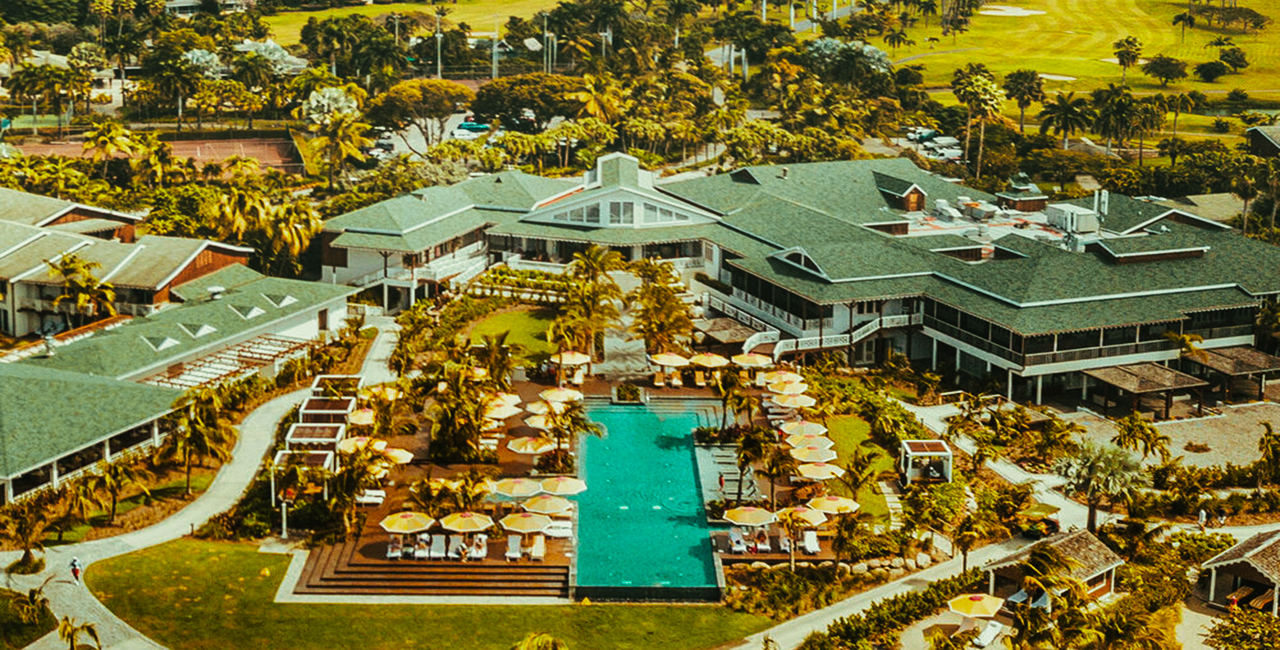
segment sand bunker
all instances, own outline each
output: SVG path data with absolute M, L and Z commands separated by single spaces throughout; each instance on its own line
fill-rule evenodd
M 1002 5 L 986 5 L 978 13 L 985 16 L 1022 17 L 1038 15 L 1042 15 L 1046 13 L 1045 11 L 1024 9 L 1019 7 L 1015 7 Z
M 1060 75 L 1040 73 L 1038 76 L 1042 79 L 1046 80 L 1055 81 L 1074 81 L 1077 79 L 1075 77 Z
M 1100 61 L 1112 64 L 1119 65 L 1119 60 L 1114 57 L 1108 58 L 1100 59 Z M 1138 61 L 1138 65 L 1142 65 L 1148 63 L 1149 59 L 1140 58 Z

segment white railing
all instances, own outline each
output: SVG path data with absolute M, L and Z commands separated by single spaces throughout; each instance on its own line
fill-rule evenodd
M 881 327 L 887 329 L 922 324 L 923 320 L 923 314 L 906 314 L 886 316 L 881 318 Z
M 771 331 L 776 331 L 775 327 L 744 310 L 737 308 L 718 296 L 707 292 L 706 297 L 706 304 L 711 308 L 721 312 L 730 317 L 760 332 Z
M 876 318 L 865 323 L 850 333 L 815 337 L 804 337 L 777 341 L 774 350 L 775 361 L 783 354 L 789 352 L 852 346 L 877 332 L 878 330 L 920 324 L 924 318 L 921 314 L 904 314 Z
M 562 264 L 547 262 L 542 262 L 527 260 L 518 255 L 512 255 L 505 260 L 508 267 L 514 270 L 524 270 L 541 271 L 551 273 L 562 274 L 566 272 L 567 268 L 567 264 Z
M 778 342 L 780 338 L 780 332 L 776 330 L 770 330 L 757 332 L 748 338 L 743 344 L 742 349 L 744 353 L 748 353 L 760 346 Z

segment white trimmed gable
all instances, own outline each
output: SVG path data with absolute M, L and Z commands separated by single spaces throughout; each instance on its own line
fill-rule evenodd
M 630 228 L 663 227 L 713 223 L 720 219 L 715 213 L 693 205 L 653 188 L 653 174 L 639 168 L 638 160 L 624 154 L 612 154 L 599 159 L 596 169 L 585 174 L 582 187 L 545 202 L 523 217 L 520 221 L 588 228 Z

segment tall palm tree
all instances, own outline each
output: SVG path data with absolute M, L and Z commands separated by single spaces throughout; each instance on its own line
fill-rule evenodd
M 969 553 L 980 541 L 1008 531 L 987 511 L 979 511 L 967 515 L 962 519 L 953 532 L 954 545 L 962 552 L 962 572 L 966 572 Z
M 1097 531 L 1097 511 L 1104 501 L 1118 498 L 1143 485 L 1143 479 L 1138 462 L 1126 450 L 1112 446 L 1102 446 L 1086 440 L 1077 454 L 1060 459 L 1055 467 L 1056 472 L 1065 479 L 1064 489 L 1067 493 L 1082 495 L 1088 508 L 1087 528 L 1091 532 Z
M 1178 123 L 1181 113 L 1190 111 L 1197 107 L 1197 103 L 1193 95 L 1186 93 L 1178 93 L 1170 96 L 1166 99 L 1166 105 L 1168 109 L 1174 113 L 1174 117 L 1172 127 L 1173 137 L 1176 138 L 1178 131 Z
M 602 427 L 588 418 L 584 405 L 579 401 L 566 404 L 564 408 L 558 412 L 554 409 L 548 414 L 549 428 L 559 447 L 564 447 L 567 440 L 574 439 L 583 434 L 597 436 L 602 436 L 604 431 Z
M 1171 640 L 1167 633 L 1154 619 L 1154 614 L 1146 611 L 1133 612 L 1116 609 L 1101 609 L 1089 617 L 1089 626 L 1097 635 L 1095 641 L 1088 646 L 1091 650 L 1163 650 L 1170 647 Z
M 1274 431 L 1271 421 L 1265 421 L 1260 423 L 1264 430 L 1258 442 L 1258 450 L 1261 454 L 1260 463 L 1266 471 L 1259 473 L 1259 485 L 1264 474 L 1268 481 L 1273 481 L 1280 470 L 1280 432 Z
M 339 516 L 342 523 L 344 534 L 350 535 L 354 526 L 356 511 L 358 505 L 357 498 L 364 490 L 376 487 L 379 483 L 375 477 L 379 453 L 369 447 L 350 454 L 343 454 L 339 471 L 326 474 L 325 479 L 329 488 L 329 496 L 327 506 L 330 512 Z
M 259 224 L 263 237 L 271 242 L 268 247 L 272 257 L 263 259 L 262 265 L 263 271 L 273 275 L 283 275 L 287 272 L 296 273 L 300 271 L 302 254 L 307 250 L 314 238 L 323 229 L 323 222 L 311 201 L 301 198 L 295 198 L 270 209 L 270 218 Z M 260 251 L 262 247 L 254 247 Z
M 980 180 L 982 173 L 982 166 L 985 147 L 985 127 L 988 122 L 999 114 L 1002 102 L 1002 95 L 999 87 L 993 79 L 989 77 L 978 76 L 971 80 L 968 93 L 971 113 L 979 122 L 980 128 L 979 148 L 975 176 Z
M 82 646 L 79 642 L 81 637 L 88 637 L 93 643 L 94 647 L 98 650 L 102 650 L 102 645 L 95 625 L 91 623 L 77 623 L 74 619 L 65 616 L 59 621 L 57 632 L 60 639 L 68 644 L 68 650 L 77 650 Z
M 230 460 L 237 436 L 236 430 L 223 414 L 222 409 L 203 400 L 201 392 L 187 392 L 174 403 L 175 415 L 172 421 L 172 428 L 161 450 L 163 458 L 178 459 L 183 463 L 185 478 L 185 494 L 191 495 L 191 473 L 194 462 L 212 460 L 223 462 Z
M 1122 67 L 1122 78 L 1121 85 L 1125 84 L 1127 75 L 1127 70 L 1131 67 L 1135 66 L 1140 61 L 1143 45 L 1136 37 L 1131 36 L 1127 36 L 1118 40 L 1113 43 L 1113 52 L 1119 65 Z
M 45 260 L 50 277 L 61 278 L 62 292 L 53 302 L 54 309 L 59 310 L 63 304 L 70 303 L 74 310 L 81 315 L 82 325 L 86 318 L 103 313 L 112 316 L 116 315 L 114 289 L 112 283 L 101 281 L 93 273 L 101 267 L 100 263 L 85 260 L 75 253 L 61 256 L 56 262 Z M 70 317 L 68 312 L 67 322 L 70 327 Z
M 92 484 L 83 477 L 67 481 L 62 481 L 55 493 L 60 512 L 57 517 L 53 519 L 51 526 L 57 531 L 57 540 L 62 543 L 65 532 L 78 525 L 88 522 L 91 513 L 104 507 L 103 499 L 93 488 Z
M 146 483 L 153 478 L 149 471 L 135 464 L 136 459 L 127 456 L 111 461 L 100 461 L 96 471 L 88 476 L 87 480 L 94 490 L 109 496 L 108 525 L 113 525 L 117 513 L 119 500 L 126 492 L 135 489 L 147 495 L 151 492 Z
M 1170 457 L 1169 445 L 1171 441 L 1170 437 L 1161 433 L 1155 425 L 1143 419 L 1139 413 L 1135 412 L 1116 421 L 1117 433 L 1110 441 L 1124 450 L 1141 451 L 1143 461 L 1153 453 L 1159 456 L 1163 462 L 1167 462 Z
M 1013 100 L 1019 108 L 1019 132 L 1023 132 L 1025 128 L 1025 119 L 1026 109 L 1036 102 L 1043 102 L 1046 96 L 1043 87 L 1043 80 L 1037 71 L 1029 69 L 1020 69 L 1008 74 L 1005 78 L 1003 89 L 1007 98 Z
M 493 383 L 496 389 L 500 391 L 506 391 L 510 386 L 511 375 L 515 367 L 515 360 L 512 353 L 512 344 L 506 343 L 510 331 L 504 331 L 493 334 L 482 335 L 480 345 L 473 348 L 474 357 L 480 367 L 485 368 L 488 374 L 488 380 Z
M 580 105 L 579 116 L 593 117 L 607 123 L 611 123 L 623 113 L 627 103 L 625 90 L 611 74 L 587 74 L 583 76 L 578 90 L 566 93 L 564 99 Z
M 762 461 L 766 457 L 769 442 L 765 437 L 767 433 L 752 427 L 743 428 L 742 434 L 737 441 L 736 453 L 737 465 L 739 472 L 738 486 L 735 501 L 740 504 L 743 498 L 744 486 L 747 477 L 752 475 L 752 469 L 755 463 Z
M 310 148 L 321 155 L 326 162 L 328 186 L 329 191 L 333 191 L 335 183 L 335 174 L 345 170 L 349 158 L 362 161 L 366 158 L 362 150 L 371 145 L 373 141 L 363 135 L 372 127 L 362 122 L 356 113 L 338 112 L 323 122 L 313 123 L 308 128 L 316 135 L 309 144 Z
M 1074 91 L 1066 94 L 1059 92 L 1043 104 L 1043 108 L 1039 115 L 1041 122 L 1040 129 L 1041 133 L 1058 134 L 1062 135 L 1062 147 L 1066 150 L 1071 134 L 1085 130 L 1092 124 L 1094 111 L 1087 97 L 1076 97 Z
M 117 122 L 111 121 L 105 121 L 98 124 L 96 128 L 85 133 L 83 148 L 85 152 L 93 151 L 92 160 L 102 162 L 102 179 L 106 179 L 107 169 L 109 160 L 116 155 L 122 153 L 129 157 L 133 152 L 132 132 Z
M 0 538 L 18 548 L 23 552 L 19 562 L 22 566 L 31 566 L 35 560 L 34 551 L 44 549 L 43 539 L 50 523 L 44 504 L 37 499 L 29 499 L 9 504 L 0 510 Z
M 776 509 L 776 486 L 780 479 L 794 475 L 798 466 L 796 459 L 784 448 L 778 445 L 773 445 L 763 459 L 761 468 L 757 472 L 760 476 L 770 479 L 770 509 Z
M 1280 302 L 1269 300 L 1264 302 L 1259 310 L 1256 321 L 1256 335 L 1259 347 L 1265 350 L 1274 350 L 1278 339 L 1280 339 Z
M 1091 98 L 1096 111 L 1093 127 L 1096 131 L 1107 138 L 1106 154 L 1110 155 L 1113 140 L 1122 147 L 1129 137 L 1137 121 L 1137 102 L 1127 86 L 1110 84 L 1105 88 L 1099 88 L 1091 92 Z
M 983 64 L 975 64 L 971 63 L 954 71 L 951 83 L 951 89 L 957 100 L 966 107 L 966 131 L 964 152 L 965 160 L 969 159 L 973 114 L 973 109 L 975 102 L 975 80 L 981 78 L 994 80 L 991 74 Z
M 1173 19 L 1172 24 L 1181 26 L 1181 42 L 1185 44 L 1185 36 L 1187 27 L 1194 28 L 1196 23 L 1196 17 L 1191 11 L 1178 13 Z

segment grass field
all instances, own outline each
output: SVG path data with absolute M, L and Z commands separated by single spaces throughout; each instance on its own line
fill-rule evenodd
M 865 453 L 875 453 L 876 457 L 872 467 L 875 473 L 892 470 L 894 461 L 882 448 L 874 444 L 865 444 L 869 438 L 869 423 L 856 416 L 839 416 L 829 419 L 829 436 L 835 443 L 834 449 L 838 455 L 837 463 L 842 464 L 851 457 L 857 447 L 861 446 Z M 861 506 L 861 511 L 878 518 L 884 518 L 888 512 L 886 501 L 874 482 L 855 495 L 850 495 L 847 487 L 837 479 L 827 482 L 833 493 L 853 497 Z
M 301 30 L 311 16 L 320 19 L 357 14 L 373 17 L 388 13 L 403 13 L 418 12 L 426 14 L 434 20 L 434 6 L 420 2 L 413 3 L 376 4 L 306 12 L 298 11 L 282 12 L 277 15 L 265 17 L 264 21 L 272 30 L 274 39 L 282 45 L 298 43 Z M 471 26 L 474 33 L 492 33 L 495 17 L 504 24 L 510 16 L 529 18 L 541 10 L 556 6 L 556 0 L 457 0 L 457 2 L 445 5 L 450 11 L 445 20 L 453 23 L 466 22 Z
M 216 650 L 287 647 L 291 650 L 331 650 L 338 647 L 365 650 L 503 650 L 530 632 L 546 632 L 567 642 L 572 650 L 693 650 L 716 647 L 766 628 L 771 622 L 761 617 L 736 613 L 722 607 L 685 605 L 439 606 L 275 604 L 272 599 L 290 560 L 288 556 L 258 553 L 253 544 L 221 543 L 184 539 L 94 564 L 86 576 L 89 589 L 119 616 L 163 646 L 188 650 Z
M 508 344 L 519 345 L 522 351 L 519 355 L 532 365 L 540 364 L 556 351 L 555 347 L 547 341 L 546 332 L 555 315 L 554 309 L 531 307 L 521 307 L 491 315 L 475 323 L 469 334 L 473 342 L 479 342 L 481 336 L 497 334 L 503 331 L 509 331 Z

